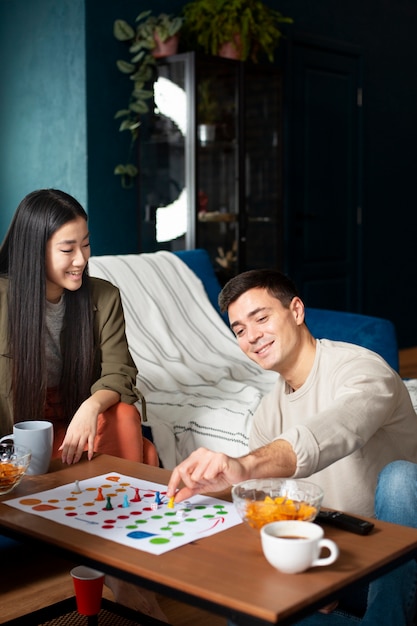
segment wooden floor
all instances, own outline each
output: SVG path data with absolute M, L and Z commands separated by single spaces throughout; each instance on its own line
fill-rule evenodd
M 30 548 L 26 550 L 22 548 L 22 561 L 18 558 L 13 562 L 7 564 L 7 574 L 2 578 L 0 624 L 16 619 L 72 597 L 74 592 L 70 571 L 74 564 L 63 559 L 53 558 L 47 560 L 40 558 L 36 550 L 32 556 Z M 194 609 L 187 605 L 162 596 L 158 596 L 159 604 L 172 626 L 222 626 L 226 626 L 226 620 L 215 615 L 201 610 Z M 113 593 L 105 586 L 103 590 L 103 597 L 113 601 Z

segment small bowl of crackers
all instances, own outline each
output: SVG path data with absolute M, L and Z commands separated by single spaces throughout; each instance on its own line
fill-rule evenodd
M 244 521 L 252 528 L 259 530 L 266 524 L 272 522 L 286 520 L 313 521 L 318 513 L 323 499 L 323 490 L 317 485 L 308 481 L 294 479 L 265 478 L 250 480 L 234 485 L 232 489 L 232 496 L 235 507 Z
M 28 448 L 12 443 L 0 443 L 0 495 L 6 494 L 13 490 L 20 482 L 25 474 L 29 466 L 31 458 L 31 452 Z

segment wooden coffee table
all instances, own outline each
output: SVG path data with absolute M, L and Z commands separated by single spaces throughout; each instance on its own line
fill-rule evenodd
M 27 542 L 42 542 L 45 550 L 88 565 L 191 605 L 222 615 L 241 625 L 290 624 L 337 597 L 340 592 L 359 582 L 374 578 L 417 554 L 417 530 L 376 521 L 374 530 L 369 536 L 359 536 L 329 527 L 325 527 L 325 534 L 337 542 L 342 552 L 338 561 L 329 567 L 312 569 L 302 574 L 294 575 L 280 574 L 269 565 L 263 556 L 259 534 L 242 524 L 158 556 L 117 544 L 109 540 L 74 529 L 8 506 L 4 502 L 8 498 L 35 493 L 112 471 L 165 485 L 170 473 L 165 470 L 104 455 L 43 476 L 25 477 L 15 491 L 0 500 L 0 532 Z

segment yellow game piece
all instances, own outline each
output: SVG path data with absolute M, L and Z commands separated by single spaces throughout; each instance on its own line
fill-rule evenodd
M 169 501 L 167 506 L 169 507 L 167 508 L 174 508 L 174 496 L 173 496 L 169 498 Z

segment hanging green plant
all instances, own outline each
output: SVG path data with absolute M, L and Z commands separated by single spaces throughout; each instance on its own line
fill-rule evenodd
M 198 84 L 198 117 L 199 123 L 213 124 L 219 121 L 220 113 L 220 109 L 219 104 L 216 98 L 215 89 L 211 78 L 201 80 Z
M 121 119 L 119 131 L 129 131 L 131 136 L 128 159 L 132 159 L 133 149 L 138 137 L 138 132 L 141 122 L 141 117 L 150 111 L 150 102 L 154 96 L 153 87 L 156 76 L 156 58 L 162 54 L 159 50 L 159 46 L 178 35 L 183 23 L 183 18 L 163 13 L 157 16 L 152 15 L 150 9 L 139 14 L 136 18 L 134 27 L 124 20 L 120 19 L 115 20 L 113 30 L 114 36 L 117 40 L 128 43 L 131 56 L 130 61 L 122 60 L 117 60 L 116 64 L 120 72 L 126 75 L 132 83 L 132 89 L 127 107 L 116 112 L 115 119 Z M 132 186 L 134 177 L 138 174 L 137 166 L 129 162 L 115 166 L 114 174 L 122 176 L 122 186 L 127 187 Z
M 258 61 L 261 54 L 265 55 L 269 61 L 273 61 L 274 52 L 282 36 L 280 24 L 294 22 L 291 18 L 285 17 L 279 12 L 267 6 L 260 0 L 193 0 L 183 7 L 185 33 L 195 38 L 197 43 L 207 54 L 218 55 L 222 45 L 230 42 L 238 54 L 240 61 L 249 59 L 254 62 Z

